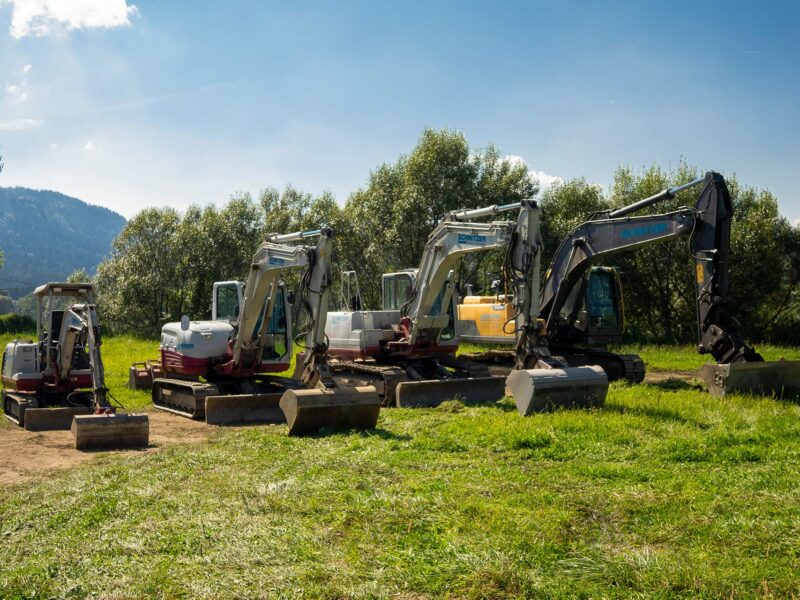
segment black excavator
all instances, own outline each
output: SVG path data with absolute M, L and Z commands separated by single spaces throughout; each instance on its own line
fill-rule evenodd
M 671 188 L 622 208 L 595 214 L 564 239 L 555 254 L 540 294 L 536 249 L 531 249 L 527 258 L 508 261 L 506 272 L 521 301 L 517 323 L 516 368 L 508 377 L 507 384 L 517 400 L 518 408 L 528 414 L 534 405 L 531 381 L 539 370 L 552 368 L 550 356 L 558 357 L 558 363 L 570 366 L 600 365 L 612 380 L 626 367 L 625 360 L 612 352 L 594 349 L 583 344 L 587 337 L 587 319 L 576 318 L 575 300 L 585 298 L 583 290 L 592 266 L 612 255 L 679 238 L 687 238 L 694 261 L 699 353 L 711 355 L 715 359 L 702 367 L 701 374 L 710 392 L 716 396 L 739 392 L 778 396 L 794 394 L 800 389 L 800 361 L 767 362 L 742 337 L 739 324 L 732 315 L 728 294 L 728 275 L 731 220 L 733 212 L 729 191 L 722 175 L 709 171 L 705 176 L 681 186 Z M 635 212 L 662 201 L 675 198 L 678 192 L 703 184 L 702 190 L 694 206 L 682 208 L 665 214 L 630 216 Z M 532 309 L 533 302 L 524 300 L 539 297 L 538 309 Z

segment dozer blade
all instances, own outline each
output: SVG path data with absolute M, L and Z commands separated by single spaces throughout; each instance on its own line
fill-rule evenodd
M 500 376 L 470 378 L 416 381 L 403 381 L 396 386 L 396 407 L 435 407 L 445 401 L 458 399 L 466 404 L 473 403 L 496 402 L 505 396 L 505 378 Z
M 598 366 L 581 366 L 583 367 L 522 370 L 515 370 L 508 376 L 506 383 L 515 399 L 519 414 L 525 416 L 559 407 L 603 407 L 608 389 L 608 379 L 603 369 Z
M 24 412 L 24 416 L 23 425 L 26 430 L 31 431 L 69 430 L 73 421 L 73 417 L 83 415 L 92 415 L 94 411 L 91 407 L 63 407 L 59 408 L 27 408 Z
M 313 433 L 324 427 L 334 429 L 372 429 L 376 426 L 382 400 L 372 385 L 352 388 L 339 388 L 332 390 L 306 389 L 290 389 L 285 391 L 280 400 L 280 407 L 284 413 L 289 427 L 289 436 Z
M 280 407 L 280 400 L 283 393 L 272 393 L 270 394 L 250 394 L 206 396 L 205 401 L 205 419 L 208 424 L 219 425 L 233 425 L 262 423 L 273 424 L 287 422 L 284 414 Z
M 711 394 L 716 397 L 723 397 L 729 393 L 750 393 L 781 398 L 797 396 L 800 392 L 800 361 L 788 361 L 782 359 L 778 361 L 762 362 L 742 362 L 719 365 L 721 364 L 708 363 L 701 367 L 701 375 Z
M 72 433 L 75 439 L 75 448 L 81 450 L 134 448 L 147 446 L 149 442 L 149 420 L 147 415 L 139 414 L 126 414 L 94 415 L 75 416 L 71 428 Z

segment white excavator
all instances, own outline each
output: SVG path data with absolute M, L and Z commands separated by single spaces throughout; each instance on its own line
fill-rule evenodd
M 344 387 L 333 380 L 327 365 L 327 346 L 324 332 L 331 284 L 330 266 L 333 232 L 329 227 L 316 230 L 269 236 L 255 253 L 246 283 L 231 281 L 214 283 L 211 321 L 192 321 L 186 316 L 180 322 L 165 324 L 162 329 L 159 364 L 152 380 L 152 397 L 155 407 L 214 424 L 265 423 L 288 421 L 290 436 L 310 433 L 322 429 L 375 428 L 381 403 L 374 388 L 367 386 Z M 298 296 L 308 314 L 309 325 L 304 337 L 304 351 L 298 379 L 277 375 L 289 369 L 293 348 L 291 312 L 281 276 L 287 269 L 303 269 Z M 310 238 L 318 238 L 316 246 L 301 244 Z
M 505 395 L 505 376 L 492 376 L 487 365 L 457 356 L 459 333 L 456 308 L 458 302 L 456 274 L 459 263 L 466 254 L 502 249 L 520 263 L 531 259 L 531 253 L 539 254 L 538 207 L 532 200 L 510 204 L 450 212 L 429 236 L 419 268 L 383 275 L 383 310 L 360 310 L 359 303 L 348 300 L 349 310 L 328 313 L 327 331 L 333 373 L 374 385 L 382 396 L 384 405 L 407 407 L 434 406 L 445 400 L 458 398 L 466 402 L 486 402 L 498 400 Z M 587 366 L 573 369 L 552 359 L 550 364 L 561 369 L 541 374 L 540 395 L 543 402 L 601 405 L 609 382 L 601 368 Z M 473 220 L 517 210 L 517 220 L 478 222 Z
M 109 449 L 147 446 L 149 439 L 149 418 L 143 414 L 119 414 L 111 403 L 111 395 L 105 384 L 105 373 L 101 353 L 101 333 L 93 299 L 93 286 L 89 283 L 54 283 L 40 286 L 34 290 L 37 306 L 37 342 L 16 340 L 7 344 L 2 358 L 3 406 L 5 417 L 30 431 L 71 429 L 77 449 Z

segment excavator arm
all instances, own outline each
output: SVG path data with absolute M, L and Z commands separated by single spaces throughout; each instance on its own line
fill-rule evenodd
M 310 328 L 306 335 L 306 346 L 310 349 L 317 349 L 324 353 L 324 329 L 330 284 L 330 258 L 333 234 L 330 228 L 272 236 L 257 249 L 244 290 L 244 296 L 233 343 L 233 364 L 238 365 L 257 365 L 260 361 L 269 328 L 269 316 L 273 313 L 280 277 L 285 269 L 305 268 L 301 298 L 310 315 Z M 316 247 L 289 243 L 302 241 L 312 237 L 319 237 Z
M 695 279 L 700 353 L 710 353 L 719 364 L 735 362 L 757 362 L 763 360 L 752 348 L 745 344 L 730 313 L 727 295 L 728 285 L 728 257 L 732 209 L 729 192 L 722 175 L 710 172 L 705 176 L 681 187 L 667 190 L 631 205 L 593 218 L 580 226 L 564 239 L 555 255 L 544 286 L 540 306 L 540 314 L 550 335 L 557 335 L 559 319 L 570 292 L 592 265 L 612 255 L 679 238 L 688 237 L 695 262 Z M 703 183 L 704 187 L 694 208 L 682 208 L 666 214 L 628 217 L 630 213 L 665 199 L 674 198 L 677 192 Z
M 95 409 L 101 411 L 111 410 L 107 397 L 108 389 L 105 384 L 104 367 L 100 351 L 101 337 L 94 304 L 76 304 L 64 311 L 59 339 L 58 364 L 59 379 L 64 380 L 68 378 L 73 367 L 73 358 L 76 345 L 87 345 L 92 381 Z
M 513 221 L 496 221 L 487 223 L 469 222 L 470 219 L 498 214 L 523 207 L 523 201 L 506 205 L 496 205 L 480 209 L 455 211 L 447 215 L 446 219 L 435 228 L 428 239 L 408 302 L 403 306 L 401 328 L 405 329 L 406 337 L 402 342 L 412 347 L 423 342 L 438 342 L 443 330 L 449 325 L 450 317 L 447 313 L 455 286 L 455 281 L 448 281 L 451 272 L 466 254 L 508 247 L 515 225 Z

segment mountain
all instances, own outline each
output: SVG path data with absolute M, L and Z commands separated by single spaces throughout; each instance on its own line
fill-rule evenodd
M 19 187 L 0 188 L 0 245 L 5 257 L 5 263 L 0 273 L 0 286 L 14 298 L 27 294 L 36 286 L 49 281 L 61 280 L 75 270 L 83 268 L 92 275 L 97 266 L 110 252 L 112 241 L 126 223 L 124 217 L 106 208 L 90 205 L 80 200 L 53 191 L 28 189 Z

